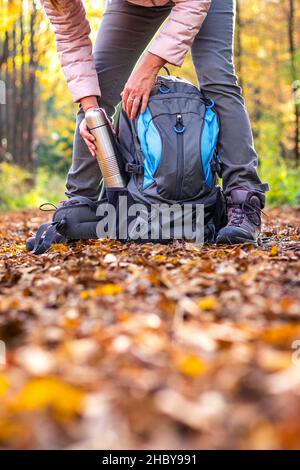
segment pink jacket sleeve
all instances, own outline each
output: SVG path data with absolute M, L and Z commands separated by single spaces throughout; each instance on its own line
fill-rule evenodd
M 162 27 L 149 49 L 150 52 L 161 57 L 171 64 L 181 66 L 184 60 L 185 56 L 193 42 L 196 35 L 200 29 L 206 17 L 211 4 L 211 0 L 173 0 L 175 4 L 171 11 L 170 15 L 165 23 Z
M 77 102 L 85 96 L 100 96 L 99 84 L 92 53 L 92 45 L 89 38 L 90 30 L 82 0 L 63 0 L 62 5 L 62 13 L 57 12 L 52 6 L 50 0 L 40 0 L 54 28 L 57 46 L 65 76 L 74 101 Z M 204 20 L 212 0 L 173 0 L 175 4 L 168 19 L 159 32 L 153 43 L 148 50 L 161 57 L 170 63 L 178 66 L 182 65 L 185 56 Z M 143 0 L 132 0 L 136 3 L 143 5 Z M 145 5 L 149 3 L 145 1 Z
M 56 39 L 57 48 L 61 61 L 63 70 L 74 101 L 77 102 L 82 98 L 88 96 L 100 96 L 100 91 L 98 79 L 92 54 L 92 45 L 89 37 L 90 29 L 83 4 L 81 0 L 64 0 L 61 14 L 54 9 L 49 0 L 40 0 L 54 28 Z

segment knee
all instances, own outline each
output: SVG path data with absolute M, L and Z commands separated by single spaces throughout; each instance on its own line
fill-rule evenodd
M 203 91 L 212 92 L 216 93 L 220 92 L 228 94 L 236 94 L 241 95 L 241 89 L 238 84 L 238 79 L 236 74 L 234 68 L 233 64 L 226 64 L 226 66 L 215 61 L 207 65 L 203 65 L 199 71 L 198 76 L 200 86 Z

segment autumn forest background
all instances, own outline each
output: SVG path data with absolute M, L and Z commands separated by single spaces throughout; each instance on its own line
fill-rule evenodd
M 76 108 L 67 89 L 56 52 L 54 34 L 37 1 L 22 0 L 1 0 L 0 21 L 1 26 L 0 45 L 0 79 L 6 84 L 6 105 L 0 104 L 0 210 L 35 206 L 47 199 L 54 201 L 62 197 L 64 190 L 64 180 L 71 161 L 72 145 Z M 236 22 L 236 68 L 251 116 L 256 146 L 260 156 L 260 172 L 264 180 L 270 182 L 271 190 L 268 196 L 269 204 L 276 205 L 288 204 L 295 205 L 299 202 L 300 150 L 300 27 L 300 0 L 238 0 Z M 86 0 L 85 4 L 94 39 L 104 8 L 104 0 Z M 182 69 L 176 73 L 196 82 L 191 57 L 187 57 Z

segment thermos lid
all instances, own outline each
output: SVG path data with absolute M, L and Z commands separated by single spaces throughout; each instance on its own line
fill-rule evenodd
M 85 118 L 88 126 L 90 130 L 108 124 L 108 118 L 105 112 L 102 108 L 92 110 L 88 110 L 85 115 Z

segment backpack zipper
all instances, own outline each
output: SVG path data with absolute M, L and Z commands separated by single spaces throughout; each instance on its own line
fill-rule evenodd
M 174 129 L 177 134 L 177 148 L 176 181 L 175 196 L 175 200 L 181 200 L 183 182 L 184 170 L 184 138 L 183 134 L 185 130 L 183 123 L 181 114 L 177 114 L 176 121 L 176 125 L 175 123 Z

